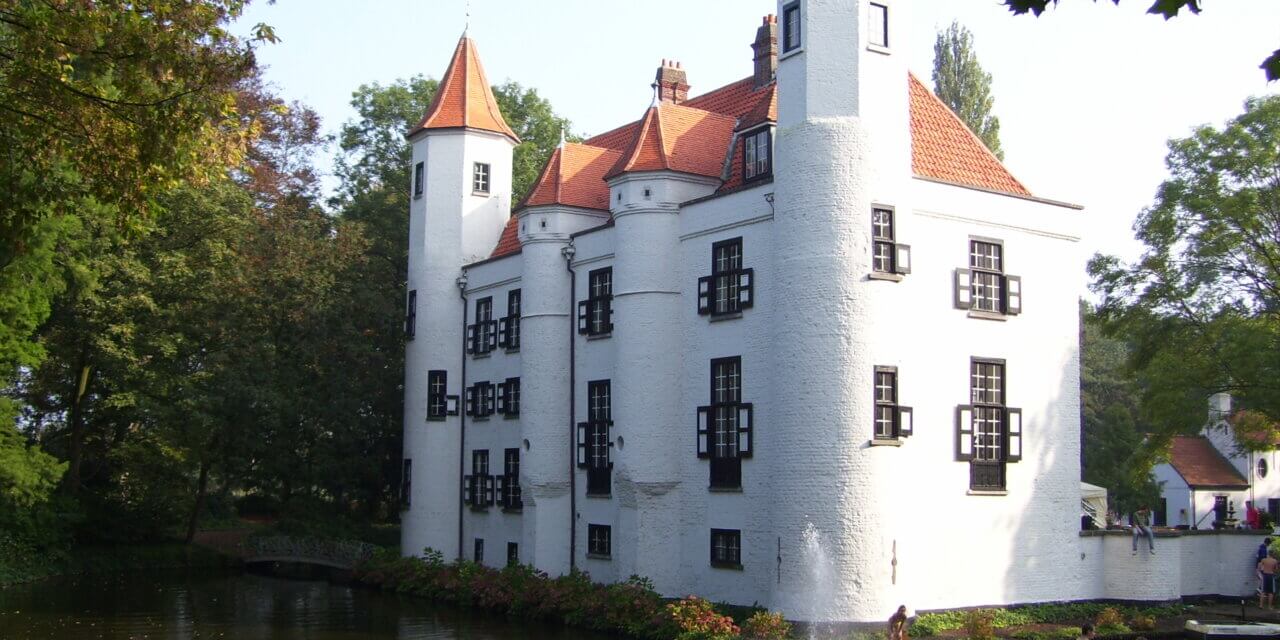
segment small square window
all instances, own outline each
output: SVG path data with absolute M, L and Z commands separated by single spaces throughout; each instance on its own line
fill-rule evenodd
M 611 557 L 611 527 L 607 525 L 588 524 L 588 555 L 594 557 L 606 559 Z
M 415 199 L 422 197 L 424 190 L 424 162 L 419 162 L 415 165 L 414 174 L 414 179 L 413 194 Z
M 783 52 L 785 53 L 798 49 L 801 45 L 801 23 L 800 6 L 799 2 L 792 2 L 785 6 L 783 10 Z
M 720 567 L 741 568 L 741 530 L 711 529 L 711 550 L 710 561 L 712 566 Z
M 876 3 L 870 3 L 868 11 L 868 43 L 875 46 L 887 48 L 889 46 L 888 31 L 888 6 Z
M 474 163 L 473 174 L 473 192 L 481 194 L 488 194 L 490 191 L 490 165 L 486 163 Z

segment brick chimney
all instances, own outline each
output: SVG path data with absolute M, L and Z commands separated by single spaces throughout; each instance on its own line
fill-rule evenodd
M 754 87 L 758 88 L 766 85 L 774 81 L 777 67 L 778 48 L 777 43 L 777 17 L 770 13 L 763 18 L 762 25 L 758 28 L 755 40 L 752 45 L 754 56 Z
M 685 102 L 688 98 L 689 86 L 686 73 L 679 62 L 663 59 L 662 65 L 658 68 L 653 86 L 657 91 L 658 99 L 662 102 L 671 102 L 677 104 Z

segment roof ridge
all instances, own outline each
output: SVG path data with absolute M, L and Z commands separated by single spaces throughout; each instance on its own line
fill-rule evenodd
M 1008 175 L 1010 179 L 1020 187 L 1028 196 L 1032 193 L 1008 168 L 1000 158 L 993 153 L 982 139 L 978 137 L 953 109 L 930 89 L 912 72 L 908 70 L 909 81 L 913 81 L 925 90 L 926 94 L 937 103 L 946 109 L 946 111 L 969 137 L 975 142 L 981 150 L 1001 167 Z
M 655 111 L 656 129 L 657 136 L 658 150 L 660 157 L 660 163 L 663 168 L 670 168 L 670 162 L 667 151 L 667 137 L 664 130 L 662 114 L 663 110 L 663 105 L 669 103 L 661 103 Z M 668 104 L 676 106 L 673 102 Z

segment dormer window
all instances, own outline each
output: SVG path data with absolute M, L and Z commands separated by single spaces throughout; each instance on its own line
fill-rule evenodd
M 761 178 L 769 175 L 771 170 L 771 136 L 769 127 L 760 130 L 746 135 L 744 142 L 744 158 L 743 163 L 744 181 L 748 181 Z
M 886 5 L 877 3 L 869 3 L 868 14 L 868 44 L 874 46 L 884 48 L 888 48 L 889 44 L 888 31 L 888 8 Z
M 424 192 L 424 162 L 419 162 L 415 164 L 414 173 L 413 197 L 416 199 L 421 198 Z
M 798 1 L 790 3 L 783 8 L 783 54 L 798 49 L 801 45 L 801 40 L 800 3 Z
M 473 192 L 477 194 L 483 194 L 487 195 L 490 191 L 490 165 L 486 163 L 480 163 L 476 162 L 473 168 Z

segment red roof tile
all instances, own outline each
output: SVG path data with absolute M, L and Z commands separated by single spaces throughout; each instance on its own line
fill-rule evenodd
M 909 74 L 910 110 L 913 173 L 919 176 L 957 184 L 1025 196 L 1033 195 L 1001 163 L 955 114 L 951 109 L 924 86 L 913 74 Z
M 504 227 L 497 244 L 489 258 L 496 258 L 517 253 L 521 250 L 521 245 L 518 238 L 518 221 L 515 216 L 511 216 Z
M 605 175 L 606 179 L 631 171 L 667 170 L 719 178 L 736 122 L 732 117 L 669 102 L 662 102 L 648 110 L 633 141 L 610 172 Z
M 755 104 L 750 111 L 740 117 L 737 130 L 744 130 L 766 122 L 777 122 L 777 108 L 776 83 L 768 85 L 760 95 L 752 94 Z
M 1248 482 L 1238 471 L 1212 444 L 1207 438 L 1200 436 L 1178 436 L 1173 438 L 1170 455 L 1170 463 L 1191 488 L 1248 489 Z
M 615 150 L 573 143 L 565 143 L 554 151 L 538 180 L 526 198 L 517 206 L 516 210 L 529 206 L 557 204 L 608 211 L 609 207 L 609 193 L 603 177 L 619 160 L 621 153 Z
M 443 128 L 471 128 L 503 134 L 519 144 L 519 139 L 503 118 L 486 77 L 474 42 L 464 35 L 459 41 L 449 65 L 437 89 L 431 105 L 419 124 L 409 131 L 409 136 L 424 129 Z

